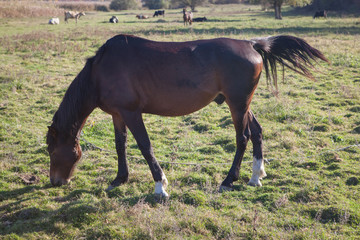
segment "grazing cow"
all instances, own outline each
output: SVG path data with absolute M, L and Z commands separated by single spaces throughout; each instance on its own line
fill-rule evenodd
M 147 19 L 150 17 L 147 15 L 139 14 L 141 15 L 137 15 L 135 16 L 139 19 Z
M 118 23 L 119 21 L 117 17 L 116 16 L 112 16 L 109 20 L 110 23 Z
M 54 25 L 58 25 L 60 22 L 59 18 L 51 18 L 48 23 Z
M 85 13 L 83 12 L 70 11 L 66 11 L 65 14 L 65 22 L 68 23 L 68 21 L 67 20 L 71 18 L 74 18 L 77 24 L 78 19 L 82 16 L 85 16 Z
M 157 10 L 156 12 L 155 10 L 153 17 L 156 17 L 162 15 L 164 18 L 165 16 L 165 10 Z
M 326 10 L 322 10 L 320 11 L 316 11 L 313 17 L 313 19 L 322 17 L 327 18 L 327 11 Z
M 193 20 L 193 14 L 190 10 L 188 13 L 184 7 L 183 12 L 183 14 L 184 26 L 188 24 L 191 25 Z
M 193 21 L 194 22 L 202 22 L 207 21 L 207 18 L 205 17 L 201 18 L 193 18 L 192 22 Z

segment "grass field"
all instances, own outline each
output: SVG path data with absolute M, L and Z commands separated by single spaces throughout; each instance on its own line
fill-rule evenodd
M 47 25 L 48 17 L 0 19 L 0 196 L 0 239 L 359 239 L 360 233 L 360 50 L 360 16 L 330 14 L 329 18 L 313 20 L 310 15 L 298 15 L 285 7 L 283 21 L 275 20 L 272 12 L 261 12 L 259 6 L 239 5 L 200 6 L 194 17 L 207 17 L 210 21 L 183 27 L 181 9 L 167 11 L 165 18 L 136 19 L 135 15 L 140 13 L 152 15 L 153 11 L 145 10 L 102 13 L 89 12 L 76 24 L 71 20 L 66 25 L 60 15 L 60 25 Z M 54 189 L 49 182 L 49 160 L 45 138 L 48 126 L 69 84 L 83 67 L 87 57 L 93 56 L 98 48 L 109 38 L 119 33 L 132 34 L 158 41 L 181 41 L 220 37 L 242 39 L 281 34 L 288 34 L 303 38 L 327 55 L 332 65 L 320 63 L 315 67 L 321 71 L 315 73 L 316 82 L 289 71 L 285 72 L 285 82 L 279 85 L 279 96 L 274 97 L 263 76 L 253 99 L 252 110 L 263 127 L 265 158 L 272 160 L 266 167 L 268 176 L 262 181 L 263 187 L 250 187 L 246 185 L 251 175 L 252 146 L 249 142 L 240 174 L 240 180 L 235 183 L 235 191 L 219 193 L 218 188 L 229 170 L 235 150 L 235 134 L 227 106 L 213 103 L 200 111 L 187 116 L 173 118 L 145 115 L 144 119 L 157 157 L 168 178 L 170 200 L 158 203 L 153 196 L 154 184 L 150 172 L 131 134 L 129 134 L 128 153 L 130 172 L 129 183 L 108 192 L 104 191 L 116 175 L 117 166 L 111 117 L 96 109 L 88 119 L 81 137 L 83 156 L 71 183 Z M 109 24 L 108 19 L 113 15 L 119 16 L 119 24 Z M 193 163 L 193 165 L 177 164 L 172 163 Z

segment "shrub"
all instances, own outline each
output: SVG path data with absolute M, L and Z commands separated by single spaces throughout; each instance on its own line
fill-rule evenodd
M 138 6 L 135 0 L 112 0 L 112 2 L 110 4 L 110 9 L 115 10 L 123 10 L 134 9 L 138 8 Z
M 68 10 L 75 11 L 93 11 L 95 9 L 95 5 L 90 3 L 80 2 L 76 2 L 72 3 L 70 2 L 68 3 L 60 3 L 59 2 L 58 7 Z
M 105 5 L 97 5 L 99 4 L 95 5 L 95 10 L 97 11 L 108 12 L 109 10 L 107 6 Z
M 168 8 L 169 6 L 169 2 L 166 0 L 143 0 L 144 6 L 149 8 L 150 9 L 159 9 Z

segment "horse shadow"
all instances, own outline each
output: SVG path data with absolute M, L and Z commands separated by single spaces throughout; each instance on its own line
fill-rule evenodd
M 97 206 L 84 200 L 80 200 L 80 196 L 85 193 L 91 193 L 91 191 L 85 190 L 76 190 L 72 191 L 67 195 L 63 197 L 54 196 L 52 199 L 52 205 L 58 205 L 59 207 L 54 210 L 50 210 L 45 206 L 41 206 L 42 197 L 38 195 L 33 197 L 25 197 L 30 193 L 36 191 L 46 190 L 50 188 L 51 184 L 45 184 L 47 185 L 28 186 L 18 189 L 0 192 L 0 202 L 8 201 L 15 198 L 16 200 L 0 206 L 0 212 L 1 216 L 0 221 L 1 225 L 0 229 L 1 235 L 10 234 L 14 233 L 20 236 L 28 233 L 39 232 L 45 232 L 49 234 L 54 234 L 63 231 L 57 227 L 59 222 L 68 222 L 76 227 L 80 227 L 84 224 L 87 224 L 91 213 L 95 213 L 99 210 Z
M 98 195 L 97 189 L 77 189 L 70 192 L 64 196 L 51 196 L 52 192 L 48 191 L 52 187 L 50 183 L 45 185 L 33 185 L 6 191 L 0 191 L 0 236 L 11 234 L 15 234 L 21 236 L 31 233 L 42 232 L 49 234 L 55 234 L 64 231 L 58 227 L 60 223 L 65 223 L 77 228 L 81 228 L 92 222 L 101 208 L 101 213 L 115 210 L 111 207 L 99 207 L 99 203 L 95 201 L 90 201 L 83 195 Z M 166 201 L 157 199 L 153 194 L 143 194 L 132 197 L 122 197 L 121 192 L 113 191 L 115 192 L 108 192 L 100 197 L 109 198 L 117 198 L 119 203 L 125 206 L 132 207 L 140 203 L 145 203 L 153 207 Z M 42 194 L 49 194 L 50 205 L 55 206 L 55 209 L 50 209 L 47 204 L 44 205 L 40 202 L 43 201 Z M 42 193 L 32 197 L 27 197 L 31 192 L 42 191 Z

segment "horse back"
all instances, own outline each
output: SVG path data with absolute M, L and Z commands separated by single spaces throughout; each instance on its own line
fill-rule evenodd
M 220 93 L 226 94 L 236 88 L 243 92 L 242 86 L 250 86 L 249 82 L 254 78 L 254 70 L 261 60 L 261 56 L 252 48 L 251 42 L 228 39 L 201 40 L 186 42 L 157 42 L 125 35 L 120 35 L 108 41 L 105 45 L 101 59 L 96 67 L 97 71 L 98 84 L 103 105 L 115 105 L 127 108 L 141 108 L 145 112 L 163 115 L 184 115 L 195 111 L 207 105 Z

